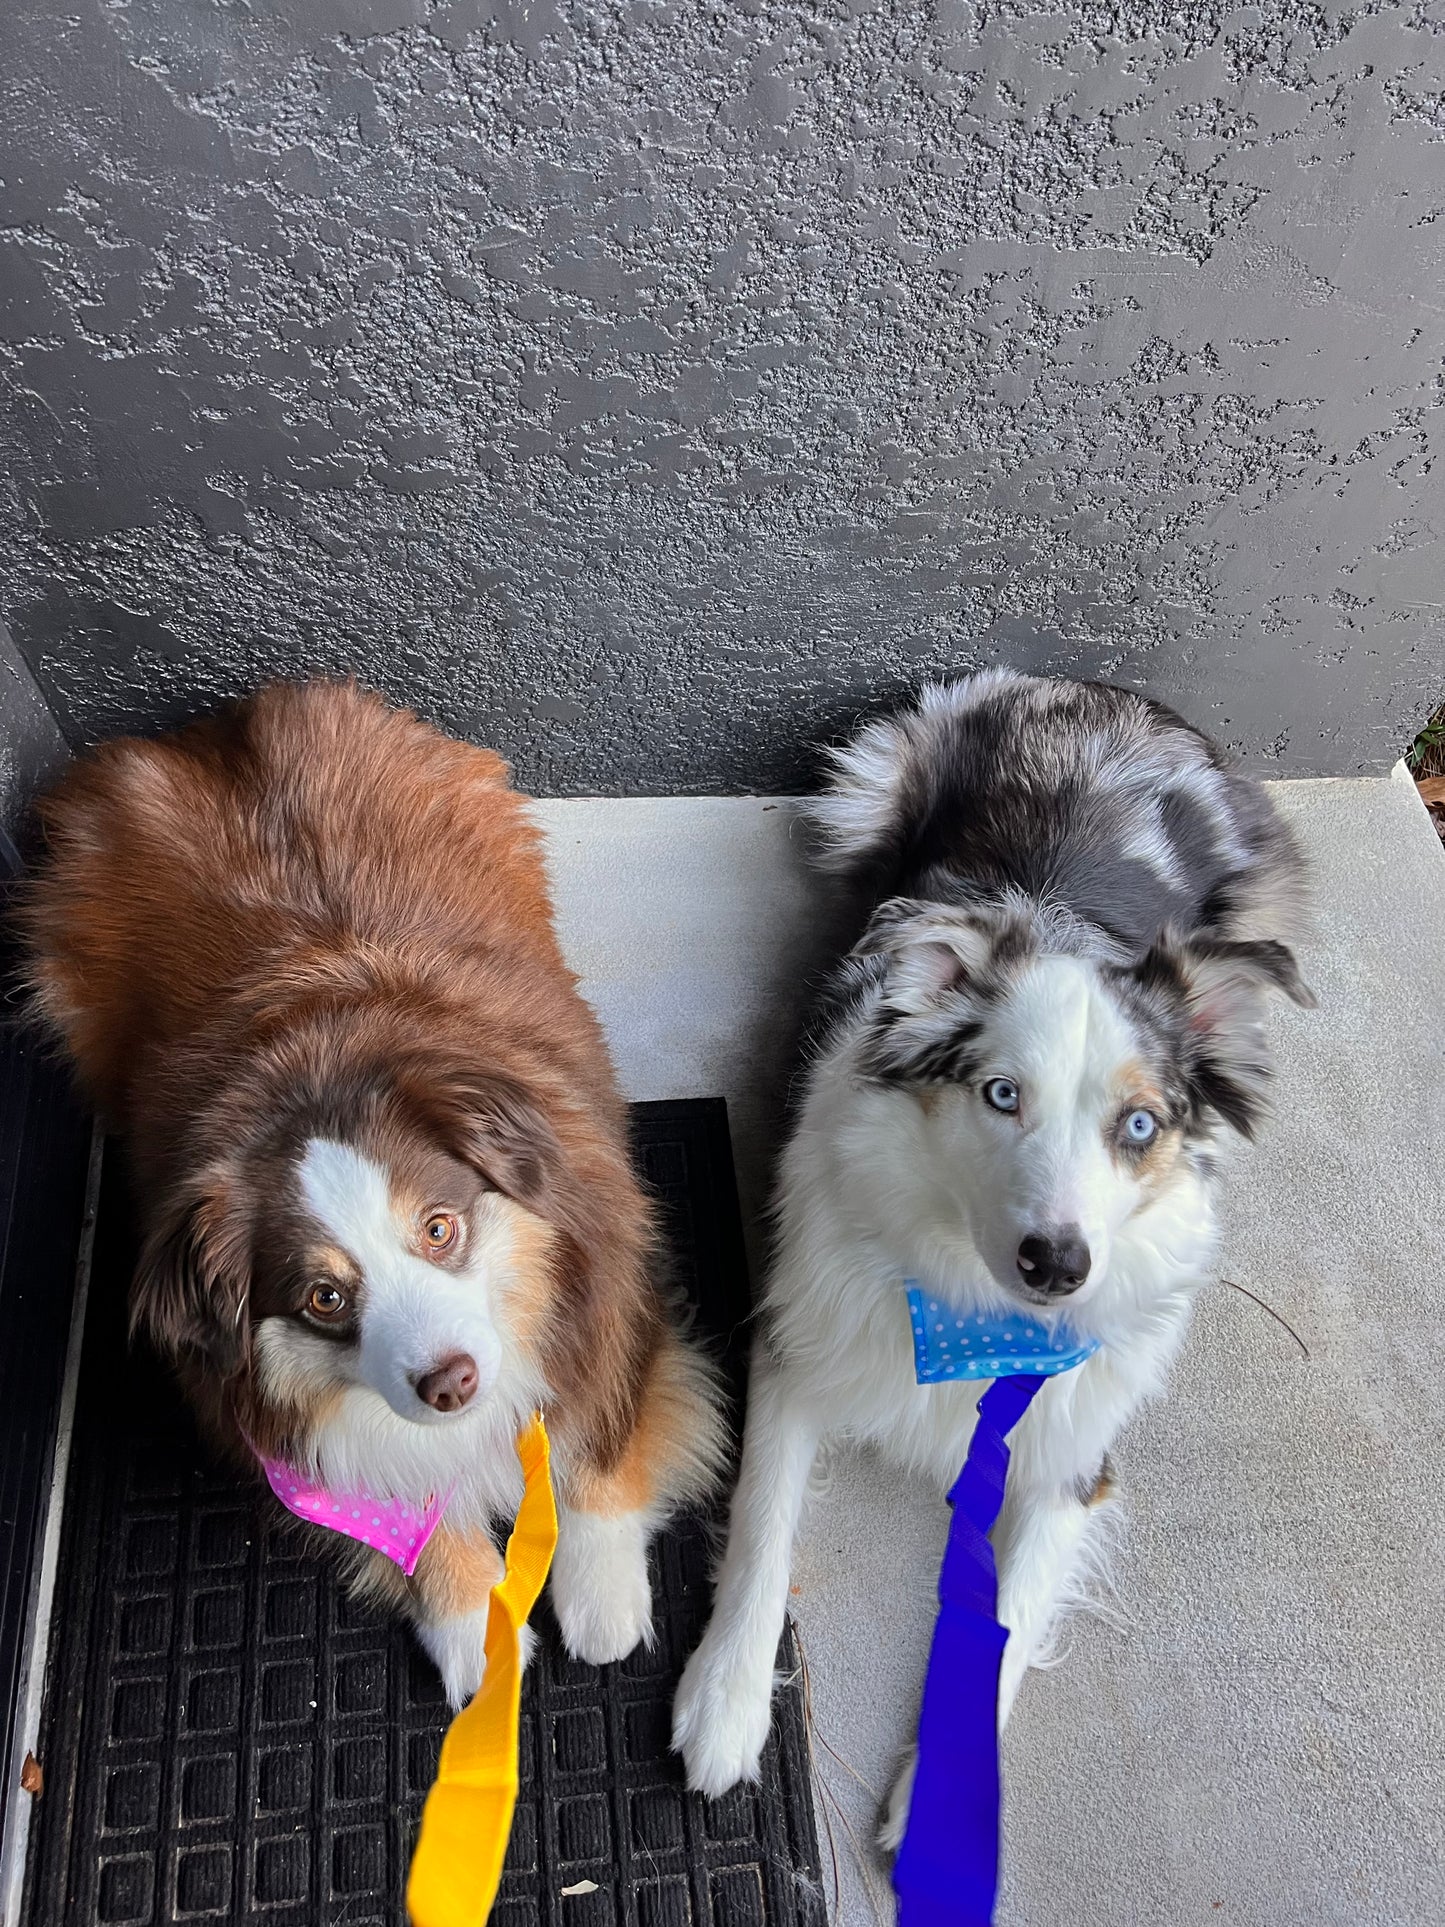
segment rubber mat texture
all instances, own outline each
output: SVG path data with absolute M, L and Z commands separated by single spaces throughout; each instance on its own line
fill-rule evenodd
M 26 1903 L 27 1927 L 149 1927 L 200 1920 L 284 1927 L 400 1927 L 409 1850 L 448 1718 L 435 1675 L 405 1628 L 349 1601 L 277 1506 L 209 1466 L 167 1381 L 145 1360 L 124 1356 L 122 1300 L 131 1256 L 122 1188 L 110 1172 L 104 1190 L 52 1638 L 43 1748 L 46 1782 L 33 1835 Z M 600 1670 L 568 1661 L 547 1616 L 523 1697 L 520 1799 L 493 1921 L 500 1927 L 817 1927 L 824 1918 L 799 1686 L 782 1689 L 761 1783 L 711 1803 L 686 1792 L 668 1745 L 670 1693 L 708 1605 L 707 1548 L 700 1522 L 687 1521 L 660 1539 L 653 1564 L 657 1644 Z M 748 1285 L 722 1102 L 637 1106 L 633 1117 L 638 1159 L 664 1210 L 676 1276 L 736 1366 Z

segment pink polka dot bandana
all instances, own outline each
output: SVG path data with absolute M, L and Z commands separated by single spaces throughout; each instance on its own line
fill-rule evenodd
M 420 1510 L 404 1499 L 378 1499 L 363 1490 L 336 1493 L 307 1480 L 295 1467 L 262 1456 L 261 1463 L 270 1487 L 285 1508 L 301 1520 L 328 1528 L 382 1552 L 410 1578 L 451 1497 L 451 1492 L 429 1498 Z

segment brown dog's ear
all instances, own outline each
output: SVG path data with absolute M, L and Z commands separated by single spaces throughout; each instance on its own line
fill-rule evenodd
M 462 1072 L 432 1081 L 416 1099 L 426 1130 L 455 1156 L 478 1172 L 494 1188 L 524 1204 L 532 1204 L 553 1186 L 561 1165 L 561 1149 L 552 1127 L 520 1086 L 505 1076 Z
M 250 1250 L 245 1230 L 222 1193 L 210 1193 L 179 1202 L 153 1230 L 143 1246 L 131 1289 L 130 1333 L 143 1331 L 158 1351 L 173 1364 L 199 1359 L 227 1378 L 243 1366 L 249 1351 Z
M 1300 975 L 1294 955 L 1285 945 L 1274 941 L 1237 941 L 1200 936 L 1181 941 L 1165 936 L 1132 974 L 1141 985 L 1173 996 L 1183 1004 L 1185 1070 L 1196 1107 L 1214 1111 L 1245 1137 L 1251 1137 L 1265 1109 L 1273 1065 L 1264 1024 L 1265 993 L 1279 989 L 1301 1007 L 1314 1008 L 1317 1000 Z

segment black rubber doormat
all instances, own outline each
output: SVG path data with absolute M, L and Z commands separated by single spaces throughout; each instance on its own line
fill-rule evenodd
M 72 1289 L 84 1222 L 92 1123 L 74 1101 L 66 1069 L 19 1020 L 13 997 L 0 994 L 0 1776 L 0 1823 L 8 1818 L 10 1804 L 26 1797 L 20 1789 L 24 1740 L 20 1708 L 26 1636 L 39 1576 L 42 1542 L 66 1365 Z M 0 829 L 0 983 L 10 984 L 17 961 L 11 945 L 9 889 L 21 866 L 18 855 Z
M 307 1556 L 261 1496 L 244 1492 L 206 1463 L 169 1383 L 143 1356 L 125 1357 L 122 1303 L 132 1255 L 122 1187 L 110 1171 L 103 1192 L 51 1646 L 43 1745 L 45 1784 L 35 1815 L 26 1902 L 27 1927 L 149 1927 L 204 1920 L 269 1927 L 403 1927 L 405 1868 L 447 1719 L 436 1678 L 406 1630 L 345 1599 L 325 1561 Z M 654 1651 L 599 1670 L 568 1662 L 546 1617 L 524 1695 L 521 1795 L 493 1923 L 505 1927 L 816 1927 L 824 1920 L 799 1688 L 782 1693 L 760 1784 L 711 1803 L 686 1793 L 668 1746 L 670 1693 L 707 1607 L 707 1552 L 695 1521 L 661 1542 L 653 1575 L 659 1637 Z M 736 1360 L 748 1285 L 724 1104 L 707 1101 L 635 1107 L 637 1156 L 665 1211 L 677 1277 Z

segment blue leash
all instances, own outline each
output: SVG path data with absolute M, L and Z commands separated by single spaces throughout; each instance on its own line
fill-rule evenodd
M 964 1466 L 949 1496 L 952 1518 L 939 1583 L 940 1606 L 927 1668 L 918 1737 L 918 1760 L 907 1830 L 892 1873 L 901 1927 L 988 1927 L 993 1921 L 999 1874 L 1001 1800 L 997 1725 L 1000 1666 L 1008 1634 L 997 1621 L 997 1577 L 989 1534 L 1001 1508 L 1010 1454 L 1005 1440 L 1046 1379 L 1020 1375 L 998 1379 L 979 1401 L 977 1421 Z
M 999 1879 L 1001 1798 L 998 1739 L 998 1697 L 1001 1662 L 1008 1635 L 997 1619 L 997 1574 L 989 1536 L 1002 1506 L 1010 1455 L 1006 1440 L 1048 1377 L 1073 1368 L 1098 1348 L 1094 1341 L 1078 1342 L 1058 1326 L 1047 1327 L 1020 1312 L 1004 1317 L 957 1313 L 906 1279 L 919 1383 L 992 1376 L 994 1382 L 979 1400 L 975 1428 L 962 1469 L 949 1495 L 952 1517 L 938 1586 L 940 1603 L 925 1680 L 918 1736 L 918 1759 L 908 1824 L 892 1875 L 901 1927 L 992 1927 Z

